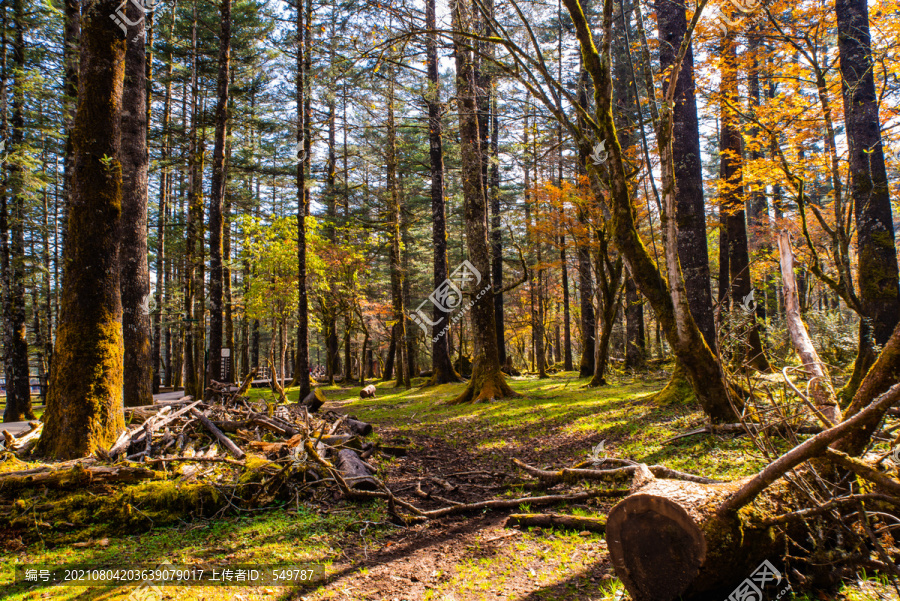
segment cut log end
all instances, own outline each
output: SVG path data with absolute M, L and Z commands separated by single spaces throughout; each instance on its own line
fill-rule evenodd
M 703 533 L 688 513 L 676 503 L 657 496 L 637 494 L 629 497 L 615 507 L 609 515 L 607 523 L 607 538 L 611 557 L 617 574 L 636 600 L 667 601 L 677 599 L 695 579 L 706 557 L 706 542 Z
M 368 385 L 360 390 L 360 398 L 364 399 L 369 398 L 376 398 L 376 387 L 373 385 Z
M 624 499 L 610 511 L 607 522 L 607 542 L 615 571 L 635 601 L 673 601 L 677 599 L 701 599 L 726 598 L 736 585 L 752 574 L 764 559 L 775 559 L 785 543 L 764 521 L 768 511 L 758 504 L 753 511 L 730 512 L 722 515 L 717 511 L 725 500 L 740 486 L 741 482 L 709 484 L 671 480 L 656 479 Z M 774 498 L 781 493 L 779 486 L 767 492 Z

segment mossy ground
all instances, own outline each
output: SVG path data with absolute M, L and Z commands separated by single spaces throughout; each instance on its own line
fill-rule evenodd
M 123 532 L 115 524 L 83 532 L 79 542 L 48 527 L 40 540 L 19 543 L 15 532 L 0 532 L 0 599 L 126 599 L 134 588 L 98 589 L 11 586 L 13 565 L 102 563 L 119 568 L 134 563 L 194 563 L 202 561 L 233 564 L 322 563 L 328 575 L 319 587 L 299 589 L 284 587 L 206 587 L 162 589 L 168 598 L 218 600 L 282 599 L 403 600 L 623 600 L 621 583 L 613 576 L 603 535 L 573 532 L 507 529 L 501 513 L 478 514 L 405 529 L 390 524 L 382 503 L 349 503 L 335 499 L 327 514 L 317 504 L 285 506 L 210 519 L 201 518 L 136 533 Z M 446 403 L 462 391 L 464 383 L 404 391 L 379 382 L 377 399 L 359 400 L 357 388 L 326 387 L 329 405 L 376 424 L 376 438 L 409 440 L 410 458 L 386 461 L 380 467 L 391 476 L 415 458 L 441 473 L 442 465 L 428 459 L 440 448 L 443 462 L 455 453 L 475 469 L 513 470 L 511 456 L 542 466 L 563 466 L 585 459 L 599 441 L 606 440 L 606 453 L 724 479 L 746 475 L 764 464 L 747 438 L 692 437 L 665 445 L 665 439 L 699 426 L 705 421 L 696 403 L 655 405 L 650 398 L 666 384 L 666 374 L 653 378 L 618 375 L 614 386 L 590 389 L 571 371 L 545 379 L 515 378 L 510 385 L 524 396 L 492 403 L 453 405 Z M 849 583 L 838 593 L 782 598 L 863 601 L 897 598 L 878 578 Z M 603 514 L 611 504 L 605 502 L 553 509 L 594 516 Z M 251 397 L 269 398 L 268 390 L 252 389 Z M 484 496 L 519 493 L 485 491 Z M 291 389 L 288 398 L 296 400 L 298 389 Z

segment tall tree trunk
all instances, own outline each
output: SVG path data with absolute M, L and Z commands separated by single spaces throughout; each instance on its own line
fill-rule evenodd
M 196 297 L 202 290 L 202 279 L 198 278 L 199 260 L 197 253 L 202 237 L 202 210 L 203 206 L 202 180 L 204 153 L 198 130 L 201 110 L 199 106 L 198 74 L 197 7 L 195 2 L 193 6 L 190 100 L 191 105 L 189 142 L 186 235 L 183 272 L 184 284 L 184 306 L 185 320 L 183 340 L 183 385 L 186 394 L 200 399 L 202 395 L 202 382 L 198 378 L 199 365 L 195 347 L 201 336 L 200 329 L 197 325 L 202 317 L 196 309 Z
M 427 96 L 429 133 L 429 152 L 431 180 L 432 238 L 434 248 L 433 271 L 433 282 L 436 290 L 448 279 L 446 217 L 444 193 L 444 172 L 442 134 L 440 82 L 438 67 L 435 4 L 437 0 L 426 0 L 426 50 L 429 91 Z M 428 383 L 434 385 L 461 381 L 451 362 L 449 339 L 450 314 L 437 304 L 433 304 L 432 324 L 432 364 L 433 374 Z
M 880 127 L 878 104 L 879 99 L 875 89 L 867 4 L 867 0 L 835 0 L 838 29 L 838 41 L 843 89 L 845 119 L 849 150 L 851 192 L 857 224 L 860 299 L 866 316 L 871 320 L 873 343 L 884 346 L 900 319 L 900 289 L 892 214 Z
M 643 301 L 632 278 L 627 274 L 625 282 L 625 311 L 626 327 L 626 351 L 625 366 L 637 370 L 645 365 L 646 355 L 643 306 Z
M 166 62 L 165 87 L 161 127 L 162 133 L 162 143 L 160 151 L 160 164 L 157 236 L 155 311 L 153 315 L 153 330 L 151 355 L 152 371 L 152 393 L 158 393 L 163 380 L 161 376 L 163 347 L 163 336 L 167 337 L 165 345 L 168 350 L 170 336 L 168 326 L 163 334 L 164 295 L 168 282 L 168 266 L 166 256 L 166 229 L 170 195 L 172 186 L 171 177 L 168 166 L 169 148 L 171 137 L 169 130 L 172 100 L 172 54 L 169 50 Z M 171 385 L 168 364 L 166 359 L 165 386 Z M 174 18 L 166 40 L 173 40 Z
M 17 158 L 10 162 L 8 173 L 11 201 L 7 214 L 9 231 L 8 262 L 4 280 L 4 291 L 6 300 L 4 308 L 4 346 L 6 385 L 6 407 L 4 411 L 4 421 L 19 421 L 25 418 L 34 419 L 30 394 L 28 347 L 26 331 L 25 278 L 25 252 L 24 227 L 26 204 L 25 169 Z M 25 134 L 25 44 L 24 40 L 25 18 L 23 0 L 13 0 L 15 39 L 13 46 L 13 59 L 12 130 L 11 141 L 13 150 L 24 152 Z
M 499 117 L 497 113 L 497 102 L 495 85 L 491 79 L 490 99 L 491 107 L 490 132 L 491 130 L 490 142 L 489 191 L 491 218 L 491 259 L 492 277 L 494 288 L 494 309 L 498 350 L 500 362 L 504 367 L 507 363 L 505 339 L 503 290 L 503 246 L 500 201 L 499 144 Z
M 738 104 L 737 50 L 736 32 L 730 31 L 723 37 L 722 44 L 721 107 L 722 121 L 720 151 L 720 177 L 723 183 L 722 199 L 728 238 L 728 255 L 731 299 L 733 309 L 740 304 L 747 306 L 754 301 L 750 270 L 743 179 L 743 145 L 738 114 L 734 108 Z M 752 321 L 746 336 L 747 356 L 737 357 L 738 362 L 745 360 L 754 368 L 761 371 L 771 371 L 763 349 L 755 316 L 755 302 L 753 302 L 754 311 L 747 317 Z
M 122 199 L 122 177 L 119 146 L 126 45 L 118 29 L 108 18 L 116 9 L 118 0 L 95 0 L 86 6 L 81 48 L 79 101 L 73 134 L 75 153 L 72 194 L 65 259 L 66 265 L 49 394 L 44 419 L 45 424 L 38 448 L 40 454 L 63 459 L 86 456 L 101 448 L 109 448 L 124 428 L 122 397 L 123 372 L 122 309 L 120 297 L 118 253 Z
M 226 189 L 226 166 L 225 162 L 228 125 L 228 109 L 231 36 L 231 0 L 221 0 L 217 85 L 217 99 L 215 113 L 215 137 L 212 166 L 212 176 L 210 192 L 209 219 L 210 276 L 209 280 L 210 316 L 208 358 L 206 377 L 207 382 L 212 379 L 219 380 L 223 379 L 222 367 L 223 307 L 223 207 Z
M 388 381 L 393 378 L 394 368 L 394 361 L 396 352 L 397 336 L 397 327 L 395 323 L 391 328 L 391 336 L 382 376 L 382 381 Z
M 471 51 L 463 32 L 472 31 L 471 8 L 461 1 L 453 6 L 452 16 L 455 30 L 453 40 L 456 57 L 456 79 L 462 165 L 465 229 L 469 261 L 480 276 L 476 285 L 469 290 L 473 295 L 470 302 L 475 345 L 472 376 L 465 390 L 454 402 L 488 401 L 509 396 L 518 396 L 507 384 L 501 370 L 497 342 L 487 225 L 487 205 L 482 178 L 482 159 L 480 148 L 474 72 Z M 467 271 L 465 285 L 475 276 Z
M 570 301 L 568 271 L 566 241 L 565 233 L 561 233 L 559 238 L 560 250 L 561 274 L 561 281 L 563 296 L 563 323 L 564 323 L 562 344 L 563 348 L 563 367 L 564 371 L 571 371 L 574 369 L 571 345 L 571 332 Z
M 403 284 L 404 278 L 401 253 L 401 202 L 397 179 L 396 132 L 394 117 L 394 81 L 392 68 L 387 101 L 388 118 L 387 123 L 387 131 L 388 135 L 386 153 L 388 205 L 388 221 L 390 245 L 390 274 L 393 315 L 397 336 L 396 348 L 398 361 L 396 386 L 409 388 L 411 385 L 406 343 L 406 314 L 404 306 Z
M 123 401 L 125 406 L 152 405 L 152 386 L 153 372 L 150 348 L 149 281 L 147 232 L 148 178 L 147 119 L 145 29 L 144 12 L 135 4 L 130 2 L 126 7 L 126 16 L 137 23 L 129 32 L 127 43 L 125 84 L 122 101 L 121 138 L 120 159 L 123 172 L 122 238 L 120 250 L 121 290 L 124 354 L 124 384 Z
M 64 11 L 65 15 L 63 35 L 64 46 L 63 51 L 63 114 L 66 134 L 64 164 L 62 220 L 62 246 L 65 246 L 68 209 L 70 202 L 72 180 L 74 165 L 74 148 L 72 138 L 73 123 L 78 92 L 78 78 L 79 66 L 82 4 L 81 0 L 64 0 Z
M 588 215 L 585 209 L 579 205 L 577 209 L 577 217 L 580 227 L 585 232 L 580 236 L 576 236 L 575 240 L 578 263 L 579 289 L 579 299 L 581 318 L 581 347 L 582 351 L 579 368 L 579 376 L 583 378 L 592 376 L 594 371 L 595 357 L 595 336 L 596 326 L 593 303 L 593 287 L 590 252 Z M 588 88 L 590 84 L 590 75 L 583 68 L 580 77 L 578 95 L 579 104 L 586 110 L 588 106 Z M 587 176 L 584 166 L 590 154 L 579 148 L 579 174 Z M 584 127 L 584 120 L 580 119 L 580 127 Z
M 672 244 L 667 245 L 666 254 L 668 281 L 659 274 L 652 258 L 640 238 L 635 221 L 636 209 L 629 185 L 629 178 L 612 115 L 612 77 L 610 71 L 610 39 L 613 19 L 611 2 L 604 4 L 602 50 L 598 52 L 587 20 L 578 0 L 563 0 L 572 18 L 580 46 L 585 67 L 592 76 L 597 104 L 595 131 L 606 142 L 609 156 L 605 164 L 610 173 L 608 193 L 604 192 L 599 172 L 589 161 L 584 162 L 597 203 L 605 199 L 611 214 L 611 236 L 642 293 L 651 305 L 678 359 L 684 367 L 691 386 L 708 416 L 716 421 L 733 419 L 734 413 L 728 399 L 728 388 L 714 355 L 704 340 L 690 313 L 683 284 L 677 252 L 671 250 Z M 674 180 L 671 152 L 671 118 L 665 114 L 658 132 L 658 147 L 661 153 L 664 176 L 664 196 L 667 215 L 675 215 Z M 581 157 L 590 154 L 593 141 L 582 132 L 569 130 L 575 135 Z M 677 241 L 674 221 L 667 219 L 664 224 L 669 230 L 668 240 Z
M 673 127 L 672 150 L 675 171 L 677 239 L 678 252 L 691 314 L 711 350 L 716 351 L 715 325 L 712 304 L 705 210 L 702 183 L 702 172 L 699 127 L 693 72 L 692 44 L 685 54 L 675 86 L 675 104 L 672 110 Z M 656 0 L 655 4 L 660 42 L 660 71 L 665 72 L 672 68 L 687 30 L 686 8 L 684 4 L 668 0 Z M 672 82 L 666 81 L 663 86 L 664 91 Z
M 308 153 L 306 130 L 305 100 L 307 95 L 307 78 L 308 74 L 305 63 L 304 36 L 308 37 L 312 34 L 304 24 L 304 10 L 302 1 L 298 0 L 296 8 L 297 12 L 296 37 L 297 49 L 296 68 L 297 143 L 299 159 L 296 166 L 297 197 L 298 207 L 297 219 L 298 227 L 298 297 L 297 350 L 295 366 L 295 381 L 300 387 L 299 398 L 304 399 L 310 392 L 309 329 L 308 303 L 306 217 L 309 211 L 306 189 L 306 168 L 309 160 Z

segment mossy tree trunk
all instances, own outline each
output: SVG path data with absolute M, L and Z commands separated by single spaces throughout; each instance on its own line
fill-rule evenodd
M 226 192 L 226 153 L 228 122 L 229 82 L 231 39 L 231 0 L 221 0 L 217 84 L 215 116 L 215 137 L 213 153 L 209 213 L 209 233 L 210 275 L 209 279 L 210 317 L 208 360 L 205 372 L 207 383 L 213 379 L 221 381 L 225 377 L 221 353 L 223 338 L 224 299 L 223 268 L 224 199 Z
M 146 72 L 145 27 L 144 13 L 133 3 L 127 3 L 126 15 L 130 21 L 138 23 L 128 30 L 126 55 L 125 80 L 122 103 L 120 159 L 123 173 L 122 204 L 122 234 L 120 252 L 121 278 L 121 294 L 123 313 L 124 377 L 123 401 L 125 406 L 136 406 L 152 404 L 153 367 L 151 360 L 149 301 L 149 279 L 147 235 L 148 175 Z
M 643 308 L 643 301 L 632 278 L 626 274 L 625 285 L 625 303 L 626 337 L 626 351 L 625 366 L 636 370 L 646 365 L 646 351 L 645 328 Z
M 598 308 L 597 315 L 602 319 L 595 357 L 595 370 L 589 385 L 593 387 L 608 385 L 605 376 L 609 361 L 609 349 L 612 331 L 620 302 L 622 287 L 623 262 L 621 256 L 612 257 L 607 233 L 603 230 L 596 230 L 597 244 L 596 263 L 598 298 Z
M 589 242 L 589 236 L 575 235 L 574 239 L 577 256 L 581 337 L 580 342 L 582 351 L 579 363 L 579 376 L 583 378 L 594 375 L 595 317 L 592 299 L 593 287 Z M 589 108 L 588 90 L 591 85 L 591 76 L 583 66 L 580 74 L 577 101 L 583 111 L 587 112 Z M 588 215 L 585 207 L 579 206 L 575 210 L 580 229 L 584 232 L 588 232 Z M 590 153 L 583 146 L 579 146 L 579 157 L 577 169 L 580 176 L 586 176 L 585 164 Z M 579 113 L 578 125 L 583 131 L 587 125 L 584 116 Z M 584 6 L 588 6 L 589 0 L 585 0 Z
M 118 5 L 117 0 L 94 0 L 86 5 L 81 47 L 79 98 L 73 134 L 75 152 L 72 193 L 67 225 L 68 239 L 64 255 L 66 266 L 44 427 L 38 449 L 41 454 L 60 458 L 83 457 L 98 449 L 111 446 L 124 427 L 122 399 L 123 369 L 122 315 L 118 254 L 122 205 L 122 173 L 119 161 L 120 119 L 122 105 L 126 45 L 117 26 L 109 18 Z
M 734 416 L 726 383 L 716 358 L 690 314 L 676 251 L 667 248 L 666 257 L 669 279 L 663 278 L 639 235 L 635 221 L 635 207 L 621 147 L 612 115 L 612 80 L 610 70 L 610 33 L 612 26 L 612 4 L 608 2 L 604 5 L 603 25 L 605 33 L 602 51 L 598 52 L 586 17 L 578 0 L 564 0 L 565 4 L 572 18 L 581 47 L 584 64 L 593 81 L 597 109 L 591 129 L 599 139 L 605 140 L 609 154 L 606 164 L 610 174 L 607 196 L 611 214 L 611 235 L 637 285 L 652 307 L 705 412 L 713 421 L 728 421 Z M 671 144 L 672 129 L 670 115 L 664 115 L 658 135 L 658 145 L 663 159 L 664 185 L 663 193 L 667 215 L 675 217 L 674 178 L 672 171 Z M 585 164 L 595 196 L 599 199 L 604 194 L 599 172 L 589 161 Z M 589 155 L 594 141 L 583 130 L 574 132 L 581 155 Z M 677 240 L 673 221 L 668 217 L 663 225 L 669 229 L 668 241 Z M 666 93 L 674 97 L 674 88 Z
M 474 342 L 474 355 L 472 376 L 466 389 L 454 402 L 487 401 L 517 395 L 508 385 L 501 370 L 497 342 L 487 225 L 487 205 L 482 178 L 482 164 L 480 148 L 472 55 L 468 40 L 462 32 L 472 31 L 472 6 L 462 1 L 454 3 L 452 14 L 455 33 L 453 39 L 456 56 L 456 81 L 462 163 L 465 229 L 469 260 L 480 275 L 480 283 L 469 291 L 472 295 L 470 299 Z

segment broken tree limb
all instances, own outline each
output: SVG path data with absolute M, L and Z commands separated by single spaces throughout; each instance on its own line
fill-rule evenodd
M 812 343 L 806 327 L 801 318 L 800 305 L 796 281 L 793 270 L 793 255 L 790 242 L 790 235 L 787 230 L 782 230 L 777 236 L 784 293 L 786 320 L 792 343 L 810 380 L 809 390 L 812 401 L 811 409 L 827 428 L 841 421 L 841 414 L 831 380 Z
M 538 506 L 555 504 L 559 503 L 580 501 L 600 497 L 613 497 L 627 495 L 628 491 L 624 489 L 600 490 L 596 490 L 565 495 L 548 495 L 536 497 L 526 497 L 514 499 L 495 499 L 479 502 L 452 506 L 434 510 L 421 512 L 423 516 L 429 519 L 433 519 L 466 512 L 487 509 L 503 509 L 516 508 L 523 504 Z
M 887 490 L 896 495 L 900 495 L 900 482 L 886 475 L 864 462 L 839 451 L 832 449 L 827 449 L 825 457 L 832 462 L 864 479 L 869 481 Z
M 755 476 L 751 478 L 722 504 L 718 511 L 722 515 L 734 512 L 749 503 L 766 488 L 785 474 L 807 460 L 823 453 L 825 448 L 850 433 L 862 424 L 866 424 L 873 415 L 882 416 L 886 409 L 900 401 L 900 384 L 896 384 L 854 416 L 798 445 L 768 465 Z
M 514 458 L 513 462 L 527 472 L 537 477 L 545 484 L 566 482 L 573 483 L 583 480 L 591 480 L 609 482 L 618 482 L 631 480 L 639 469 L 640 465 L 628 465 L 617 468 L 604 470 L 564 468 L 560 470 L 544 470 L 534 467 Z M 677 471 L 663 466 L 656 465 L 647 467 L 655 477 L 702 483 L 714 483 L 718 481 L 704 477 Z
M 680 434 L 665 440 L 662 444 L 668 444 L 684 438 L 703 434 L 714 435 L 722 435 L 733 434 L 737 435 L 746 434 L 749 428 L 754 433 L 759 433 L 765 431 L 775 431 L 781 433 L 792 432 L 800 434 L 816 434 L 822 432 L 823 428 L 819 426 L 793 426 L 783 423 L 758 424 L 749 422 L 746 424 L 737 423 L 731 424 L 709 425 Z
M 211 420 L 197 409 L 192 409 L 192 413 L 226 448 L 236 459 L 241 460 L 245 458 L 246 454 L 229 438 L 217 427 L 213 424 Z
M 235 401 L 238 397 L 243 396 L 250 387 L 255 376 L 256 376 L 257 370 L 253 368 L 245 377 L 243 381 L 236 392 L 229 399 L 231 402 Z
M 549 528 L 561 528 L 582 531 L 598 532 L 602 533 L 606 531 L 606 519 L 553 513 L 546 514 L 512 514 L 507 518 L 506 527 L 515 526 Z

